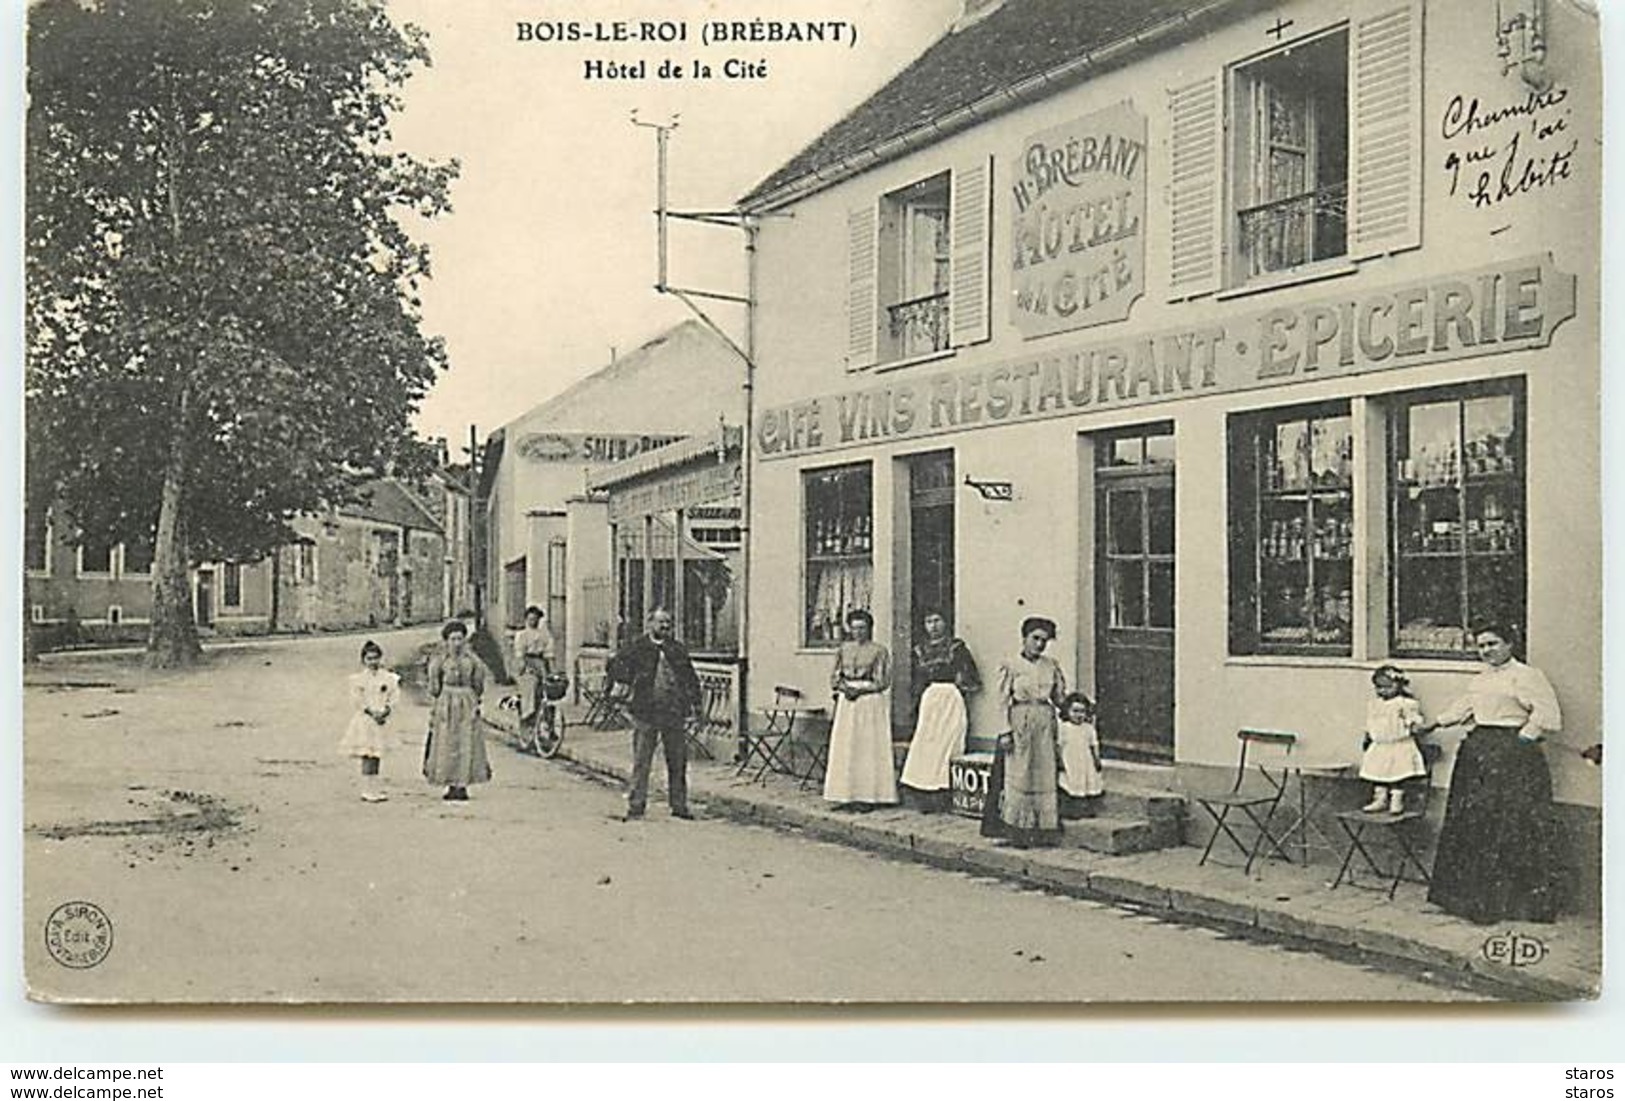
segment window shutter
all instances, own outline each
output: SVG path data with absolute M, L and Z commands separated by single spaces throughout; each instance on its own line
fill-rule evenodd
M 871 202 L 867 207 L 850 211 L 848 218 L 848 324 L 847 369 L 862 369 L 873 365 L 877 352 L 877 206 Z
M 992 201 L 992 161 L 990 157 L 980 157 L 952 171 L 950 210 L 951 226 L 949 325 L 952 346 L 958 347 L 991 340 L 990 312 L 990 228 Z
M 1378 13 L 1356 17 L 1351 28 L 1349 68 L 1351 84 L 1350 130 L 1349 254 L 1355 260 L 1420 246 L 1422 154 L 1422 0 L 1408 0 Z
M 1175 301 L 1212 293 L 1219 288 L 1223 159 L 1223 101 L 1221 76 L 1217 73 L 1170 91 L 1169 117 L 1170 135 L 1170 244 L 1169 299 Z

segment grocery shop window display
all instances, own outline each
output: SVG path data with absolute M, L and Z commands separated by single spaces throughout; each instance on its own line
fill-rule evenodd
M 870 610 L 873 596 L 873 528 L 871 470 L 867 463 L 807 472 L 803 476 L 803 551 L 805 590 L 804 643 L 807 647 L 832 648 L 841 643 L 843 623 L 853 610 Z
M 1392 652 L 1398 656 L 1470 657 L 1474 654 L 1470 626 L 1487 617 L 1524 623 L 1526 603 L 1526 518 L 1523 444 L 1524 404 L 1521 382 L 1406 395 L 1396 406 L 1390 421 L 1394 555 Z

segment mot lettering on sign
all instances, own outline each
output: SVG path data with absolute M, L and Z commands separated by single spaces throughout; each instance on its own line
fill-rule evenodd
M 1031 137 L 1024 143 L 1016 161 L 1018 176 L 1010 188 L 1013 237 L 1011 319 L 1016 328 L 1029 338 L 1123 320 L 1145 289 L 1146 118 L 1126 101 Z

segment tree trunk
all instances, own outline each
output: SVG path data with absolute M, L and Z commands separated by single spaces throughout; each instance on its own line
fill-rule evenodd
M 185 510 L 188 470 L 189 393 L 183 390 L 166 465 L 156 537 L 153 571 L 153 602 L 146 664 L 155 667 L 173 667 L 194 664 L 202 654 L 194 621 L 190 583 L 190 557 L 186 534 Z

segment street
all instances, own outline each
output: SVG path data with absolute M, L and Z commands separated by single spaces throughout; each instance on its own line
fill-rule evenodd
M 27 973 L 35 996 L 76 1000 L 235 1001 L 721 1001 L 1459 1000 L 1472 995 L 1370 968 L 865 853 L 721 820 L 673 821 L 657 796 L 644 823 L 620 822 L 621 792 L 564 764 L 524 757 L 494 734 L 488 737 L 496 780 L 472 789 L 469 804 L 447 804 L 418 774 L 427 711 L 417 694 L 406 692 L 399 748 L 383 763 L 390 801 L 370 805 L 359 800 L 354 768 L 335 748 L 348 715 L 345 688 L 363 637 L 342 635 L 215 649 L 199 671 L 149 673 L 133 657 L 54 658 L 25 670 L 25 916 Z M 95 903 L 113 923 L 114 948 L 100 965 L 74 970 L 55 963 L 39 933 L 54 908 L 69 900 Z M 405 661 L 435 635 L 423 629 L 379 633 L 389 664 Z

